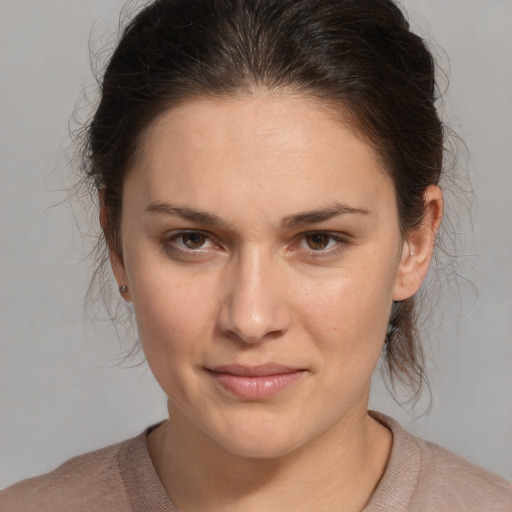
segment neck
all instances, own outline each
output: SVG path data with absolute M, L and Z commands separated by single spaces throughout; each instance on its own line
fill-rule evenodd
M 150 454 L 161 481 L 174 504 L 184 512 L 236 512 L 243 510 L 247 512 L 278 509 L 298 512 L 315 509 L 323 512 L 338 511 L 341 504 L 344 511 L 360 511 L 369 499 L 384 471 L 390 453 L 392 440 L 390 431 L 364 412 L 350 415 L 342 425 L 337 425 L 306 445 L 285 456 L 273 458 L 249 458 L 230 453 L 209 438 L 170 404 L 170 420 L 151 433 L 148 442 Z

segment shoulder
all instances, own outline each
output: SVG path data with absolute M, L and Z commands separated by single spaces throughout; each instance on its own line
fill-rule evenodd
M 20 482 L 0 492 L 0 512 L 42 512 L 46 511 L 59 512 L 69 512 L 90 509 L 100 512 L 113 510 L 120 511 L 126 509 L 131 510 L 129 498 L 120 465 L 120 455 L 135 443 L 140 442 L 141 435 L 137 437 L 90 453 L 75 457 L 64 463 L 52 472 Z
M 464 510 L 470 510 L 491 512 L 512 511 L 512 484 L 503 478 L 470 462 L 463 458 L 433 443 L 415 437 L 421 456 L 421 470 L 414 498 L 420 501 L 428 498 L 431 503 L 432 510 L 440 510 L 436 507 L 436 503 L 446 507 L 447 503 L 452 503 L 455 508 L 464 505 Z
M 451 512 L 455 511 L 476 512 L 512 512 L 512 484 L 503 478 L 471 463 L 465 459 L 435 444 L 416 437 L 405 431 L 397 422 L 382 414 L 371 412 L 372 416 L 391 430 L 393 435 L 393 446 L 386 470 L 365 512 L 385 509 L 421 512 Z

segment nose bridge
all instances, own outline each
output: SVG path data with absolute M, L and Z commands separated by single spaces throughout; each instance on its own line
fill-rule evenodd
M 282 333 L 287 329 L 289 321 L 289 313 L 287 307 L 285 293 L 285 278 L 283 272 L 278 268 L 278 263 L 270 250 L 262 245 L 254 244 L 240 251 L 229 271 L 227 291 L 222 303 L 219 322 L 222 330 L 238 338 L 247 343 L 256 343 L 265 339 L 272 335 Z

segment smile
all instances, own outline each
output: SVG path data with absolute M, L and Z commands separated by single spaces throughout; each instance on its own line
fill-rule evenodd
M 244 400 L 254 401 L 263 400 L 270 398 L 289 387 L 302 378 L 306 371 L 302 369 L 291 368 L 279 365 L 272 364 L 250 367 L 238 365 L 222 366 L 207 370 L 220 387 L 229 394 Z

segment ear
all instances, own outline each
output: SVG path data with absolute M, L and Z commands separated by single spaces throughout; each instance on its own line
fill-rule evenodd
M 424 192 L 425 215 L 420 224 L 408 234 L 403 244 L 400 264 L 393 295 L 393 301 L 401 301 L 411 297 L 418 291 L 428 271 L 432 257 L 437 233 L 441 223 L 443 212 L 443 198 L 441 190 L 436 185 L 430 185 Z
M 112 242 L 112 238 L 110 234 L 109 223 L 109 213 L 103 199 L 103 191 L 100 190 L 99 199 L 100 197 L 100 205 L 99 218 L 106 242 L 107 242 L 107 249 L 109 253 L 109 258 L 112 270 L 119 290 L 123 285 L 128 288 L 121 294 L 124 300 L 131 302 L 131 298 L 130 287 L 128 287 L 128 278 L 126 272 L 122 255 L 119 248 L 116 247 Z

